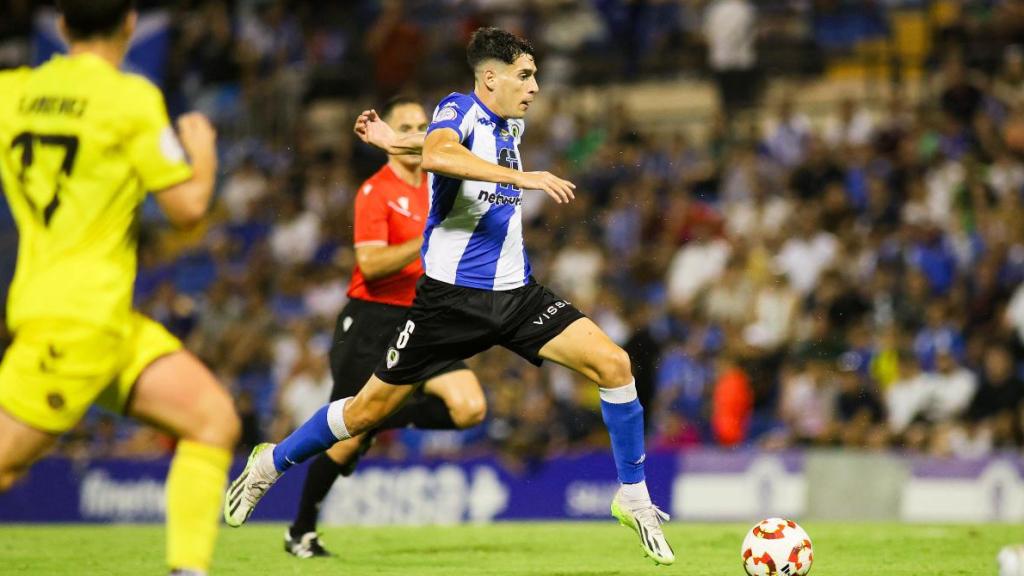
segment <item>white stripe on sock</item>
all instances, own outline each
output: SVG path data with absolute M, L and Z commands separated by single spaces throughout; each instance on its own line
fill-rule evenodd
M 327 418 L 328 424 L 334 436 L 339 440 L 343 440 L 351 437 L 345 424 L 343 415 L 345 405 L 352 397 L 346 397 L 333 402 L 328 406 Z
M 623 404 L 631 402 L 638 398 L 635 379 L 625 386 L 614 388 L 599 388 L 599 393 L 601 401 L 607 402 L 613 404 Z

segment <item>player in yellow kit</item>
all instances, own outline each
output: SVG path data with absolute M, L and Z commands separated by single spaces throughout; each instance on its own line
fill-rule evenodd
M 68 56 L 57 56 L 38 68 L 0 72 L 0 181 L 19 230 L 17 269 L 9 293 L 7 318 L 14 339 L 0 366 L 0 490 L 6 489 L 52 446 L 60 434 L 74 427 L 91 404 L 99 404 L 169 431 L 180 438 L 167 480 L 167 558 L 173 574 L 204 574 L 208 569 L 215 542 L 224 484 L 240 425 L 230 397 L 212 374 L 160 325 L 132 310 L 139 206 L 150 190 L 172 223 L 189 226 L 201 219 L 210 201 L 216 171 L 215 134 L 206 118 L 194 113 L 179 119 L 180 142 L 169 122 L 161 93 L 145 79 L 118 71 L 137 20 L 131 0 L 59 0 L 61 30 L 71 45 Z

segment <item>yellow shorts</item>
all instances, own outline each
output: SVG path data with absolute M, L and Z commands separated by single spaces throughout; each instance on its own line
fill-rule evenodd
M 19 327 L 0 365 L 0 408 L 19 420 L 37 429 L 55 433 L 65 432 L 73 428 L 91 405 L 96 404 L 118 413 L 123 413 L 132 389 L 141 372 L 156 359 L 181 349 L 182 343 L 159 324 L 138 313 L 133 313 L 128 330 L 121 334 L 80 323 L 55 320 L 34 321 Z

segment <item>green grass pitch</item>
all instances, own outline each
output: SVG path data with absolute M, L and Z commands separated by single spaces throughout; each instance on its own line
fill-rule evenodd
M 331 559 L 298 560 L 282 552 L 283 524 L 256 524 L 221 531 L 213 569 L 214 575 L 381 575 L 410 576 L 500 575 L 597 576 L 664 574 L 743 576 L 739 550 L 747 525 L 671 523 L 665 528 L 678 556 L 675 566 L 657 567 L 643 556 L 632 532 L 609 521 L 605 523 L 504 523 L 482 526 L 434 527 L 332 527 L 324 529 L 323 540 L 339 556 Z M 805 525 L 814 543 L 815 560 L 812 576 L 996 575 L 995 556 L 1003 544 L 1024 540 L 1024 529 L 1014 525 L 912 525 L 857 523 L 809 523 Z M 163 573 L 163 528 L 154 525 L 74 526 L 0 525 L 0 574 L 25 575 L 73 574 L 78 575 L 131 575 Z

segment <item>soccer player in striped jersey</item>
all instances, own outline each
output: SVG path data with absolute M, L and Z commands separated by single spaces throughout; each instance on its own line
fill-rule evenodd
M 331 401 L 356 395 L 374 371 L 380 358 L 413 302 L 416 282 L 423 274 L 420 253 L 429 204 L 426 174 L 421 169 L 419 155 L 407 154 L 389 157 L 387 164 L 360 186 L 356 194 L 354 240 L 357 263 L 348 292 L 349 302 L 339 314 L 329 355 L 333 383 Z M 413 426 L 423 429 L 454 429 L 475 426 L 484 419 L 486 401 L 477 378 L 460 360 L 432 375 L 425 383 L 422 392 L 379 425 L 376 430 Z M 338 476 L 353 473 L 358 459 L 370 447 L 373 431 L 361 436 L 340 441 L 310 464 L 296 517 L 285 535 L 285 551 L 302 559 L 329 555 L 315 531 L 320 505 Z M 414 100 L 397 96 L 382 108 L 381 118 L 399 134 L 421 132 L 427 129 L 428 119 L 422 106 Z
M 466 52 L 475 76 L 474 90 L 468 94 L 452 93 L 437 106 L 426 134 L 396 134 L 372 110 L 360 116 L 355 129 L 362 138 L 394 155 L 422 153 L 422 168 L 430 173 L 431 205 L 422 247 L 425 276 L 419 281 L 413 304 L 373 375 L 358 395 L 331 402 L 281 443 L 257 445 L 241 475 L 229 486 L 225 514 L 228 525 L 241 526 L 264 493 L 286 469 L 346 438 L 373 429 L 425 381 L 452 364 L 499 344 L 537 365 L 548 359 L 591 379 L 599 388 L 603 418 L 609 431 L 620 487 L 611 504 L 612 514 L 638 534 L 643 551 L 658 564 L 671 564 L 676 559 L 660 525 L 668 517 L 651 502 L 644 476 L 643 410 L 638 400 L 629 357 L 599 327 L 569 303 L 534 281 L 522 239 L 521 207 L 525 190 L 542 190 L 559 203 L 573 200 L 574 184 L 546 172 L 523 172 L 518 149 L 525 127 L 523 119 L 539 89 L 532 47 L 525 41 L 500 29 L 486 28 L 475 31 Z

